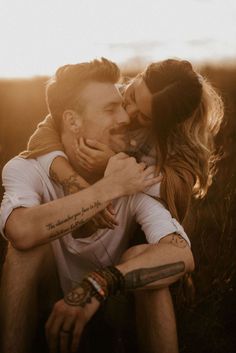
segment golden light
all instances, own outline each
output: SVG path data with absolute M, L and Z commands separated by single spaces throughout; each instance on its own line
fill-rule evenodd
M 235 23 L 236 13 L 236 4 L 234 0 L 219 1 L 215 0 L 123 0 L 116 1 L 108 0 L 43 0 L 39 1 L 21 0 L 2 0 L 0 6 L 0 43 L 1 47 L 0 64 L 0 77 L 28 76 L 38 74 L 44 75 L 53 73 L 57 67 L 63 64 L 86 60 L 96 57 L 105 56 L 119 63 L 131 58 L 136 57 L 147 60 L 156 60 L 172 56 L 184 57 L 193 60 L 210 60 L 236 57 L 236 27 Z

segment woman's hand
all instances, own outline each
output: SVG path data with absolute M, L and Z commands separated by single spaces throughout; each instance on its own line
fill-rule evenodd
M 103 210 L 96 215 L 92 218 L 89 221 L 79 228 L 72 232 L 72 234 L 75 239 L 88 237 L 95 233 L 97 230 L 102 229 L 115 229 L 115 228 L 118 224 L 115 217 L 115 211 L 113 208 L 112 204 L 109 204 L 106 209 Z
M 95 226 L 97 226 L 97 229 L 103 229 L 107 228 L 110 229 L 114 229 L 118 224 L 115 217 L 116 214 L 112 204 L 109 204 L 106 208 L 93 217 L 92 220 L 93 221 Z
M 81 137 L 76 147 L 76 155 L 79 165 L 89 172 L 104 173 L 108 162 L 110 158 L 115 154 L 113 150 L 111 150 L 108 146 L 101 143 L 95 140 L 86 139 L 86 141 Z

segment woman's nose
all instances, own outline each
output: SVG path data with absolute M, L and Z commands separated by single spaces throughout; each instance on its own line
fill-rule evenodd
M 134 117 L 132 116 L 137 113 L 137 109 L 136 105 L 128 102 L 125 102 L 124 105 L 124 107 L 126 111 L 130 118 Z

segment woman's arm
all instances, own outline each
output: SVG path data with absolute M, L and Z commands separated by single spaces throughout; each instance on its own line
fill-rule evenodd
M 55 123 L 52 117 L 49 115 L 41 122 L 40 122 L 32 136 L 30 138 L 28 142 L 26 151 L 20 153 L 20 157 L 27 158 L 36 158 L 43 155 L 57 150 L 64 151 L 64 149 L 58 133 L 56 127 Z
M 50 169 L 50 177 L 58 184 L 62 185 L 65 195 L 69 195 L 75 193 L 84 189 L 91 185 L 77 173 L 74 170 L 66 158 L 59 156 L 53 160 Z M 88 222 L 79 229 L 78 229 L 71 234 L 76 238 L 89 236 L 94 233 L 98 229 L 106 228 L 113 229 L 118 224 L 115 218 L 114 211 L 110 204 L 109 206 L 97 214 Z
M 27 150 L 21 153 L 20 156 L 24 158 L 36 158 L 45 154 L 58 150 L 63 151 L 64 149 L 62 144 L 53 118 L 49 114 L 38 126 L 34 133 L 30 138 L 27 146 Z M 50 177 L 56 182 L 62 185 L 64 190 L 65 195 L 69 195 L 87 188 L 90 184 L 84 179 L 77 174 L 66 159 L 62 157 L 58 157 L 53 160 L 50 169 Z M 110 206 L 102 211 L 90 220 L 88 224 L 83 226 L 79 233 L 73 236 L 78 237 L 81 233 L 84 236 L 88 236 L 95 232 L 99 228 L 107 228 L 114 229 L 115 225 L 117 225 L 112 208 Z

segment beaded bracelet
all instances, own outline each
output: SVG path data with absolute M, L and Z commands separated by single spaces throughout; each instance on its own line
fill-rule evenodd
M 104 298 L 104 300 L 109 296 L 118 294 L 120 292 L 124 290 L 125 285 L 124 276 L 116 267 L 110 266 L 103 269 L 98 269 L 88 274 L 88 275 L 85 279 L 91 283 L 99 295 Z

